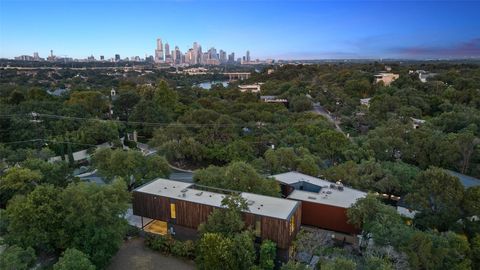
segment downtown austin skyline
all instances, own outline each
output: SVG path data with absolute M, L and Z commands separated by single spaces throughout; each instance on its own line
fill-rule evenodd
M 115 53 L 127 57 L 153 55 L 156 45 L 154 41 L 157 37 L 170 37 L 164 41 L 184 50 L 192 46 L 192 40 L 205 45 L 204 50 L 214 47 L 243 56 L 247 50 L 255 51 L 255 58 L 290 59 L 392 58 L 416 59 L 437 58 L 480 58 L 480 21 L 476 18 L 480 5 L 479 1 L 305 1 L 277 1 L 274 6 L 272 1 L 181 1 L 77 0 L 69 2 L 59 1 L 2 0 L 0 4 L 0 57 L 11 58 L 22 54 L 31 55 L 36 51 L 44 58 L 53 50 L 60 55 L 67 55 L 72 58 L 85 58 L 91 55 L 112 57 Z

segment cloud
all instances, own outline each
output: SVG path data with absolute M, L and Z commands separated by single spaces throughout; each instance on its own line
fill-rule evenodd
M 390 50 L 393 53 L 408 57 L 420 58 L 421 57 L 468 57 L 466 58 L 475 57 L 480 57 L 480 37 L 460 43 L 448 47 L 434 46 L 420 46 L 402 47 L 394 48 Z

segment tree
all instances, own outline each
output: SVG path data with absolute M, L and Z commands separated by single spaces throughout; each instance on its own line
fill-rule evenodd
M 339 160 L 344 150 L 347 146 L 349 144 L 349 140 L 343 134 L 333 130 L 327 130 L 317 135 L 315 139 L 316 143 L 316 150 L 320 155 L 322 157 L 334 163 Z
M 356 268 L 356 263 L 353 261 L 349 259 L 340 257 L 338 257 L 333 260 L 322 263 L 320 269 L 323 270 L 335 270 L 339 269 L 346 270 L 355 270 Z
M 25 195 L 34 190 L 35 186 L 39 184 L 43 176 L 40 172 L 31 170 L 27 168 L 13 167 L 6 172 L 0 179 L 0 205 L 6 205 L 9 200 L 15 195 Z
M 59 260 L 53 267 L 54 270 L 95 270 L 95 267 L 84 253 L 74 248 L 69 248 L 64 252 L 62 257 Z
M 231 269 L 235 269 L 233 264 L 234 260 L 233 256 L 232 251 L 233 244 L 231 239 L 222 235 L 218 233 L 205 233 L 201 238 L 198 244 L 196 260 L 197 266 L 199 269 L 214 270 Z
M 276 244 L 273 242 L 269 240 L 264 240 L 261 245 L 260 247 L 259 262 L 259 266 L 264 270 L 273 270 L 275 266 L 274 259 L 275 261 L 276 255 Z
M 134 91 L 124 91 L 126 92 L 121 92 L 118 96 L 113 102 L 115 113 L 119 115 L 121 119 L 123 119 L 127 121 L 128 122 L 130 115 L 134 108 L 136 104 L 140 101 L 141 97 Z
M 254 244 L 254 237 L 250 231 L 245 231 L 236 234 L 233 238 L 232 254 L 234 259 L 233 264 L 235 265 L 235 269 L 244 270 L 250 270 L 254 266 L 256 254 Z
M 93 157 L 93 164 L 98 170 L 99 174 L 103 176 L 110 181 L 116 177 L 120 177 L 127 181 L 128 186 L 141 184 L 145 181 L 148 181 L 158 177 L 167 177 L 170 173 L 170 169 L 167 162 L 163 157 L 155 155 L 148 156 L 144 156 L 140 151 L 132 150 L 125 151 L 121 149 L 112 150 L 109 148 L 105 148 L 101 149 L 97 149 Z M 133 182 L 129 180 L 133 178 Z
M 99 116 L 108 109 L 107 102 L 103 95 L 97 91 L 76 91 L 71 93 L 70 98 L 66 103 L 70 105 L 76 105 L 80 106 L 88 113 L 95 116 Z
M 62 207 L 63 207 L 61 190 L 50 185 L 40 185 L 27 195 L 14 197 L 9 203 L 6 209 L 6 217 L 8 220 L 8 233 L 5 238 L 8 243 L 26 247 L 30 246 L 36 249 L 40 249 L 51 252 L 61 247 L 61 240 L 64 236 L 65 231 L 63 225 L 64 218 L 62 215 Z
M 92 263 L 98 268 L 104 268 L 108 263 L 110 259 L 117 251 L 123 240 L 127 227 L 127 223 L 123 216 L 127 209 L 130 196 L 123 181 L 119 179 L 115 179 L 111 184 L 102 186 L 86 183 L 80 183 L 73 185 L 69 185 L 62 193 L 62 226 L 52 229 L 64 232 L 63 243 L 66 243 L 66 247 L 72 247 L 77 249 L 88 255 Z
M 30 247 L 24 249 L 18 246 L 14 245 L 6 248 L 0 255 L 0 269 L 5 270 L 25 270 L 30 269 L 34 262 L 36 258 L 34 250 Z
M 277 182 L 270 179 L 267 179 L 258 174 L 252 166 L 244 162 L 233 162 L 225 167 L 209 166 L 208 168 L 195 171 L 194 180 L 200 184 L 210 186 L 226 189 L 241 191 L 273 196 L 279 196 L 280 192 L 280 188 Z
M 307 97 L 302 95 L 303 96 L 294 96 L 290 101 L 290 108 L 295 112 L 299 112 L 308 111 L 312 109 L 312 104 L 311 100 Z
M 419 174 L 414 184 L 412 193 L 407 195 L 406 200 L 413 208 L 421 211 L 415 218 L 416 225 L 440 229 L 442 232 L 446 230 L 461 217 L 461 204 L 464 194 L 464 188 L 457 177 L 452 176 L 440 168 L 431 167 Z
M 479 269 L 480 267 L 480 234 L 478 234 L 476 235 L 471 240 L 471 257 L 473 261 L 472 262 L 472 269 Z
M 465 195 L 463 198 L 463 209 L 466 217 L 476 216 L 480 216 L 480 186 L 475 186 L 477 187 L 471 187 L 466 190 Z
M 199 231 L 201 234 L 210 233 L 219 233 L 225 236 L 230 236 L 243 230 L 245 226 L 245 224 L 242 218 L 242 211 L 248 210 L 248 206 L 245 199 L 237 195 L 232 196 L 226 196 L 222 201 L 222 205 L 223 209 L 214 209 L 212 213 L 209 216 L 206 223 L 202 223 L 199 227 Z
M 305 265 L 298 262 L 293 262 L 295 261 L 291 260 L 286 264 L 283 264 L 281 268 L 281 270 L 306 270 L 310 269 L 309 267 Z
M 61 161 L 53 162 L 49 162 L 39 159 L 34 158 L 30 158 L 22 162 L 22 166 L 34 171 L 40 171 L 42 176 L 41 183 L 48 183 L 58 187 L 64 187 L 74 180 L 71 178 L 72 169 L 68 167 L 68 163 Z

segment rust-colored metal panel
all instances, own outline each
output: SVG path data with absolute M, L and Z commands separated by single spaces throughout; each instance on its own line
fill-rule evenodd
M 348 219 L 346 214 L 347 210 L 346 208 L 337 207 L 323 204 L 302 201 L 302 224 L 312 226 L 318 227 L 334 231 L 344 232 L 346 233 L 355 234 L 359 232 L 354 226 L 348 223 Z

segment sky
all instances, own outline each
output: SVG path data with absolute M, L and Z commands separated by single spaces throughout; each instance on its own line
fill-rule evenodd
M 436 58 L 463 58 L 480 57 L 480 0 L 462 1 L 436 1 L 432 0 L 416 1 L 366 1 L 362 0 L 344 1 L 248 0 L 239 1 L 227 0 L 220 1 L 190 0 L 49 0 L 0 0 L 0 57 L 10 58 L 24 54 L 31 55 L 36 51 L 44 58 L 53 50 L 56 55 L 81 58 L 93 55 L 98 59 L 101 54 L 108 58 L 118 53 L 123 57 L 153 55 L 157 38 L 161 37 L 173 49 L 177 44 L 183 53 L 197 40 L 204 51 L 211 47 L 235 53 L 236 58 L 245 55 L 246 50 L 250 51 L 252 59 L 326 59 L 391 58 L 425 59 Z

